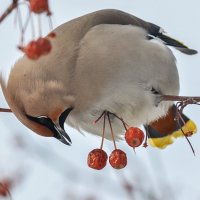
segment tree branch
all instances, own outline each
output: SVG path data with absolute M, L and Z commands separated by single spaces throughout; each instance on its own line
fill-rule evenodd
M 189 97 L 191 96 L 180 96 L 166 95 L 162 95 L 161 97 L 161 101 L 186 101 L 190 104 L 194 104 L 198 102 L 200 102 L 200 96 L 196 96 L 192 97 L 193 96 Z
M 12 110 L 11 109 L 1 108 L 0 107 L 0 112 L 12 112 Z
M 18 4 L 18 0 L 13 0 L 11 4 L 10 5 L 0 17 L 0 24 L 17 6 Z

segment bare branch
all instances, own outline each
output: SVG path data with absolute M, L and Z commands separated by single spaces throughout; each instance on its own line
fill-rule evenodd
M 12 112 L 12 110 L 11 109 L 1 108 L 0 107 L 0 112 Z
M 161 101 L 183 101 L 192 102 L 189 104 L 194 104 L 198 102 L 200 102 L 200 96 L 196 96 L 192 97 L 188 96 L 181 96 L 167 95 L 162 95 L 161 97 Z
M 13 0 L 13 1 L 10 5 L 4 12 L 0 17 L 0 24 L 17 6 L 18 4 L 18 0 Z

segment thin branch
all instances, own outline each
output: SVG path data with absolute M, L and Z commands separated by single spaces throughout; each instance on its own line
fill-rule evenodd
M 11 109 L 1 108 L 0 107 L 0 112 L 12 112 L 12 110 Z
M 18 4 L 18 0 L 13 0 L 13 1 L 10 5 L 4 12 L 0 17 L 0 24 L 17 6 Z
M 161 97 L 161 101 L 186 101 L 190 104 L 197 104 L 195 103 L 200 102 L 200 96 L 192 96 L 194 97 L 190 96 L 192 97 L 188 96 L 182 96 L 166 95 L 162 95 Z
M 195 152 L 193 147 L 189 139 L 188 138 L 188 133 L 190 133 L 190 129 L 189 131 L 185 133 L 182 128 L 181 121 L 184 125 L 185 123 L 185 122 L 182 116 L 183 111 L 186 106 L 191 104 L 200 105 L 199 103 L 200 101 L 200 97 L 196 97 L 180 96 L 167 95 L 163 95 L 162 97 L 161 95 L 161 101 L 177 101 L 176 106 L 176 115 L 175 119 L 177 122 L 183 135 L 187 141 L 190 146 L 191 149 L 194 155 L 195 155 Z

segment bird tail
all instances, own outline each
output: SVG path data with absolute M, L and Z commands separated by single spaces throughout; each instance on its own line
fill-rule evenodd
M 149 37 L 150 39 L 157 38 L 158 38 L 166 44 L 166 45 L 171 46 L 175 48 L 185 54 L 189 55 L 193 55 L 199 53 L 196 50 L 188 48 L 186 45 L 179 41 L 170 37 L 171 36 L 166 35 L 165 31 L 160 27 L 152 23 L 147 23 L 149 24 L 148 29 Z
M 171 46 L 175 48 L 183 53 L 190 55 L 193 55 L 199 53 L 196 50 L 188 48 L 186 45 L 179 41 L 170 37 L 165 34 L 161 32 L 159 32 L 157 36 L 157 37 L 163 41 L 166 45 Z
M 186 136 L 190 136 L 197 132 L 197 129 L 195 123 L 186 116 L 183 114 L 181 114 L 181 118 L 184 120 L 178 123 L 177 120 L 174 120 L 176 116 L 176 109 L 177 109 L 175 105 L 173 105 L 169 110 L 166 116 L 163 117 L 153 122 L 148 125 L 145 125 L 146 133 L 147 131 L 148 140 L 151 145 L 151 146 L 156 147 L 162 149 L 173 143 L 174 139 L 179 137 L 183 137 L 185 133 Z

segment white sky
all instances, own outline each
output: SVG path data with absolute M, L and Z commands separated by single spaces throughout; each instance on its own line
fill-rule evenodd
M 94 148 L 98 147 L 100 143 L 100 139 L 86 134 L 86 138 L 68 127 L 66 127 L 73 141 L 72 147 L 67 147 L 54 140 L 40 137 L 33 133 L 22 125 L 12 114 L 0 113 L 0 177 L 11 176 L 20 173 L 25 173 L 25 178 L 12 190 L 13 200 L 46 200 L 62 200 L 67 199 L 71 200 L 73 195 L 80 200 L 86 198 L 87 195 L 97 195 L 98 199 L 111 200 L 131 199 L 122 187 L 121 184 L 122 177 L 126 177 L 135 187 L 147 192 L 151 191 L 161 195 L 162 199 L 186 200 L 190 199 L 195 200 L 200 199 L 200 187 L 199 183 L 200 175 L 200 134 L 198 133 L 190 139 L 197 155 L 194 157 L 187 142 L 183 139 L 177 140 L 173 145 L 162 151 L 150 147 L 146 149 L 139 148 L 136 155 L 127 146 L 124 142 L 118 144 L 120 148 L 127 152 L 129 163 L 127 167 L 123 170 L 119 171 L 112 169 L 109 165 L 102 171 L 95 171 L 88 168 L 86 164 L 87 153 Z M 192 0 L 188 1 L 174 0 L 163 1 L 159 0 L 122 0 L 63 0 L 55 1 L 51 0 L 51 5 L 53 13 L 53 21 L 55 27 L 71 19 L 96 10 L 107 8 L 117 8 L 159 25 L 165 29 L 170 35 L 182 41 L 190 47 L 200 51 L 200 26 L 199 24 L 200 14 L 199 10 L 200 4 L 199 0 Z M 174 50 L 177 61 L 180 77 L 181 91 L 181 95 L 193 95 L 200 96 L 200 91 L 199 87 L 200 83 L 200 55 L 190 56 L 184 55 Z M 10 15 L 0 26 L 0 67 L 1 71 L 8 71 L 15 61 L 22 54 L 16 49 L 19 39 L 19 33 L 13 24 L 14 15 Z M 189 106 L 185 111 L 197 124 L 200 128 L 200 107 L 196 106 Z M 21 149 L 14 147 L 14 137 L 21 137 L 25 140 L 26 147 Z M 11 1 L 1 1 L 0 14 L 7 5 Z M 0 107 L 6 107 L 6 103 L 1 93 L 0 96 Z M 113 147 L 111 142 L 106 142 L 107 152 L 111 151 Z M 137 200 L 150 198 L 144 196 L 140 197 L 138 192 L 138 196 Z

